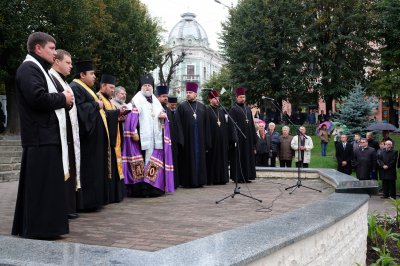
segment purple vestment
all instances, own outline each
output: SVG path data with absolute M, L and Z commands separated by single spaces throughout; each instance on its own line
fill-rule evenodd
M 144 160 L 141 149 L 140 142 L 133 141 L 132 137 L 135 131 L 136 133 L 139 120 L 139 113 L 136 107 L 133 106 L 132 111 L 127 115 L 124 130 L 124 138 L 122 155 L 123 171 L 125 180 L 125 184 L 136 184 L 141 182 L 145 182 L 163 191 L 170 192 L 174 192 L 174 186 L 173 165 L 171 143 L 169 126 L 169 122 L 166 118 L 164 121 L 164 149 L 154 149 L 154 150 L 148 163 L 144 166 Z M 164 165 L 166 170 L 164 172 Z

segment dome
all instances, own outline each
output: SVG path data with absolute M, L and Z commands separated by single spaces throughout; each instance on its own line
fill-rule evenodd
M 169 35 L 168 42 L 169 46 L 172 47 L 179 45 L 196 46 L 202 46 L 207 47 L 209 46 L 207 34 L 203 28 L 195 19 L 196 15 L 193 13 L 188 12 L 181 15 L 182 19 L 174 26 Z

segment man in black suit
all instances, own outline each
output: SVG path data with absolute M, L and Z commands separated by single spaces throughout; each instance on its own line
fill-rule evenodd
M 338 171 L 346 174 L 351 175 L 352 170 L 351 161 L 353 158 L 353 145 L 350 144 L 352 143 L 348 143 L 347 135 L 343 134 L 340 137 L 341 142 L 336 142 L 336 156 L 338 165 L 337 169 Z

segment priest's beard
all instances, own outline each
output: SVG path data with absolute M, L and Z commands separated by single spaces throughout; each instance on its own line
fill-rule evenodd
M 153 93 L 153 89 L 152 89 L 149 91 L 147 91 L 142 89 L 141 91 L 144 96 L 147 97 L 151 97 Z

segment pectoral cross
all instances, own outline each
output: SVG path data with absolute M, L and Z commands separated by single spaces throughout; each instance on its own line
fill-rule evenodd
M 246 119 L 246 123 L 249 123 L 249 121 L 250 120 Z
M 218 119 L 217 123 L 220 128 L 221 123 Z
M 196 113 L 193 114 L 194 119 L 198 118 L 197 117 Z

